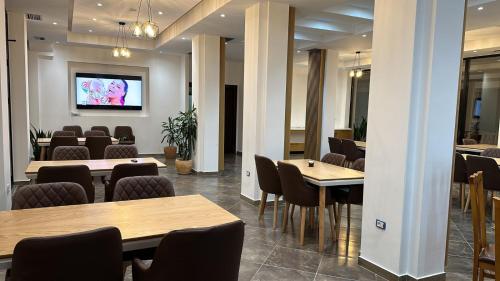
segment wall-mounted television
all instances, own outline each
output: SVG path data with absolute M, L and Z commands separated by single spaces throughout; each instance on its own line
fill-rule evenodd
M 142 110 L 142 76 L 137 76 L 88 73 L 75 73 L 76 97 L 76 109 L 107 109 L 130 110 Z

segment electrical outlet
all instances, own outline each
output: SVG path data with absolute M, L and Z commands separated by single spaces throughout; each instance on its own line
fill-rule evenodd
M 249 177 L 250 177 L 250 171 L 246 171 L 246 176 Z
M 376 227 L 382 230 L 386 230 L 386 222 L 382 221 L 383 220 L 376 219 Z

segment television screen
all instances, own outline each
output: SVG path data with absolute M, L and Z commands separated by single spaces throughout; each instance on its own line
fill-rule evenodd
M 142 76 L 136 76 L 117 75 L 105 74 L 76 73 L 76 105 L 77 109 L 117 109 L 142 110 Z

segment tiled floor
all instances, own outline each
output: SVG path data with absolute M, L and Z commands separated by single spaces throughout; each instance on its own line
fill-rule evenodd
M 201 194 L 242 219 L 246 224 L 244 246 L 242 256 L 239 281 L 252 280 L 307 280 L 330 281 L 353 280 L 384 280 L 373 273 L 358 266 L 357 259 L 360 246 L 361 228 L 361 207 L 354 206 L 352 212 L 351 234 L 346 248 L 345 221 L 344 216 L 339 243 L 332 243 L 328 231 L 326 232 L 327 248 L 323 254 L 318 254 L 316 238 L 317 233 L 314 229 L 307 227 L 304 246 L 300 246 L 298 242 L 299 213 L 297 207 L 286 233 L 282 233 L 280 229 L 272 229 L 272 206 L 267 207 L 263 220 L 258 220 L 258 207 L 248 203 L 240 198 L 241 157 L 232 155 L 226 157 L 224 174 L 220 175 L 196 175 L 180 176 L 175 173 L 173 162 L 168 162 L 168 169 L 162 173 L 174 183 L 176 195 Z M 449 256 L 447 271 L 447 280 L 471 280 L 472 250 L 472 237 L 470 211 L 467 215 L 462 214 L 458 208 L 458 199 L 453 201 Z M 98 186 L 96 192 L 97 201 L 102 201 L 103 195 L 103 186 L 97 181 Z M 132 280 L 130 268 L 127 272 L 125 280 Z M 0 280 L 3 280 L 3 272 L 0 272 Z M 329 229 L 328 224 L 325 229 Z

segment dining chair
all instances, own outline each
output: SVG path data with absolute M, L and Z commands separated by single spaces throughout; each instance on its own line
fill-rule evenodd
M 338 166 L 344 166 L 344 164 L 346 157 L 345 155 L 334 153 L 327 153 L 321 158 L 321 162 L 322 162 Z
M 343 153 L 346 157 L 345 162 L 345 166 L 348 167 L 356 160 L 363 157 L 362 153 L 358 148 L 356 144 L 353 140 L 347 139 L 342 139 L 342 147 Z
M 283 217 L 283 232 L 286 231 L 288 220 L 288 215 L 290 204 L 300 206 L 300 211 L 301 215 L 299 243 L 304 246 L 305 223 L 307 208 L 311 211 L 317 207 L 319 207 L 319 188 L 304 181 L 304 179 L 299 169 L 295 165 L 279 161 L 278 162 L 278 170 L 280 177 L 281 185 L 285 202 L 285 209 Z M 334 223 L 333 221 L 334 217 L 333 206 L 334 202 L 330 194 L 330 189 L 327 190 L 325 205 L 329 211 L 330 227 L 332 238 L 334 240 Z M 310 223 L 314 223 L 311 220 Z
M 363 205 L 363 191 L 364 187 L 363 183 L 358 185 L 354 185 L 343 188 L 335 188 L 332 192 L 332 196 L 335 202 L 339 204 L 337 213 L 336 224 L 336 236 L 338 239 L 340 232 L 340 228 L 342 217 L 342 210 L 344 205 L 348 206 L 347 207 L 347 217 L 346 240 L 346 249 L 348 248 L 350 236 L 351 216 L 351 205 Z M 351 168 L 358 171 L 364 172 L 365 164 L 365 158 L 360 158 L 355 160 Z
M 59 146 L 54 149 L 53 155 L 52 159 L 56 161 L 67 160 L 89 160 L 90 158 L 90 154 L 88 148 L 84 146 Z
M 467 163 L 468 175 L 470 176 L 480 171 L 484 172 L 483 173 L 483 181 L 484 189 L 491 192 L 493 198 L 496 192 L 500 191 L 500 170 L 495 160 L 491 158 L 487 157 L 468 155 L 466 163 Z M 492 220 L 494 220 L 494 206 L 492 207 Z M 494 205 L 493 201 L 490 202 Z
M 470 138 L 463 138 L 462 141 L 463 145 L 471 145 L 478 144 L 477 140 Z
M 259 210 L 259 214 L 258 218 L 261 219 L 264 213 L 267 201 L 268 194 L 274 194 L 274 209 L 273 224 L 273 228 L 277 228 L 279 199 L 282 195 L 280 177 L 276 166 L 272 160 L 266 157 L 258 155 L 255 155 L 255 159 L 257 175 L 260 188 L 262 192 Z
M 25 238 L 17 243 L 13 251 L 10 281 L 79 281 L 98 280 L 123 281 L 122 252 L 122 240 L 120 232 L 116 227 L 107 227 L 89 231 L 58 236 Z
M 104 131 L 98 130 L 88 130 L 84 132 L 84 137 L 97 136 L 106 136 Z
M 114 134 L 114 138 L 118 139 L 120 144 L 135 144 L 135 137 L 133 134 L 132 128 L 129 126 L 116 126 L 115 129 Z
M 37 182 L 38 184 L 43 183 L 68 182 L 76 183 L 82 186 L 85 191 L 89 203 L 93 203 L 95 195 L 95 189 L 90 171 L 87 165 L 68 165 L 66 166 L 46 166 L 40 167 L 38 171 Z
M 37 208 L 59 206 L 83 204 L 89 203 L 84 189 L 80 184 L 69 182 L 57 182 L 55 183 L 48 183 L 27 185 L 18 187 L 12 198 L 12 210 Z
M 470 201 L 470 191 L 466 201 L 465 198 L 465 189 L 469 182 L 467 168 L 466 161 L 462 154 L 456 152 L 455 155 L 454 174 L 453 179 L 454 177 L 454 183 L 459 184 L 460 188 L 460 200 L 461 208 L 465 213 L 469 207 Z
M 86 137 L 85 144 L 85 146 L 89 148 L 90 154 L 90 158 L 93 159 L 104 159 L 104 153 L 105 149 L 107 146 L 112 144 L 111 138 L 106 136 L 88 136 L 90 137 Z
M 75 132 L 73 131 L 54 131 L 51 136 L 53 137 L 60 136 L 75 136 Z
M 121 164 L 115 165 L 113 169 L 111 174 L 110 179 L 105 182 L 105 201 L 108 202 L 112 201 L 115 188 L 117 182 L 121 179 L 126 177 L 139 176 L 156 176 L 159 174 L 157 165 L 154 163 L 127 163 L 125 164 Z
M 104 159 L 116 159 L 133 158 L 137 158 L 138 156 L 138 150 L 136 146 L 134 145 L 107 145 L 104 151 Z
M 332 137 L 328 137 L 328 141 L 331 154 L 332 153 L 343 154 L 342 145 L 342 140 L 338 138 Z
M 471 175 L 469 181 L 471 196 L 472 219 L 473 227 L 473 281 L 480 281 L 484 280 L 484 277 L 495 278 L 495 245 L 488 243 L 486 233 L 485 202 L 483 186 L 484 182 L 483 172 L 480 171 Z
M 496 197 L 494 198 L 495 206 L 495 215 L 496 213 L 494 224 L 500 226 L 500 198 Z M 496 262 L 496 257 L 500 257 L 500 231 L 497 232 L 495 228 L 494 240 L 495 238 L 495 260 Z M 500 272 L 500 262 L 498 263 L 495 262 L 495 272 Z M 496 275 L 495 273 L 495 279 L 496 281 L 500 281 L 500 274 Z
M 81 127 L 81 126 L 76 125 L 72 125 L 70 126 L 65 126 L 63 127 L 63 131 L 72 131 L 74 132 L 76 137 L 80 138 L 83 137 L 83 131 Z
M 113 195 L 113 201 L 120 201 L 155 198 L 168 197 L 176 196 L 172 182 L 163 176 L 134 176 L 132 177 L 126 177 L 117 181 Z
M 110 133 L 110 132 L 107 126 L 92 126 L 91 129 L 91 131 L 98 130 L 98 131 L 102 131 L 104 132 L 106 136 L 111 136 Z
M 149 268 L 142 260 L 134 259 L 132 265 L 133 281 L 183 281 L 187 280 L 194 281 L 237 281 L 238 279 L 244 234 L 244 223 L 241 221 L 233 222 L 213 227 L 181 230 L 172 231 L 165 235 L 158 246 L 151 264 Z
M 480 155 L 486 157 L 496 158 L 500 158 L 500 148 L 488 148 L 483 151 L 482 151 Z
M 73 136 L 55 136 L 57 137 L 52 137 L 50 142 L 48 154 L 49 155 L 48 159 L 52 161 L 52 157 L 54 149 L 59 146 L 77 146 L 79 145 L 77 137 Z

